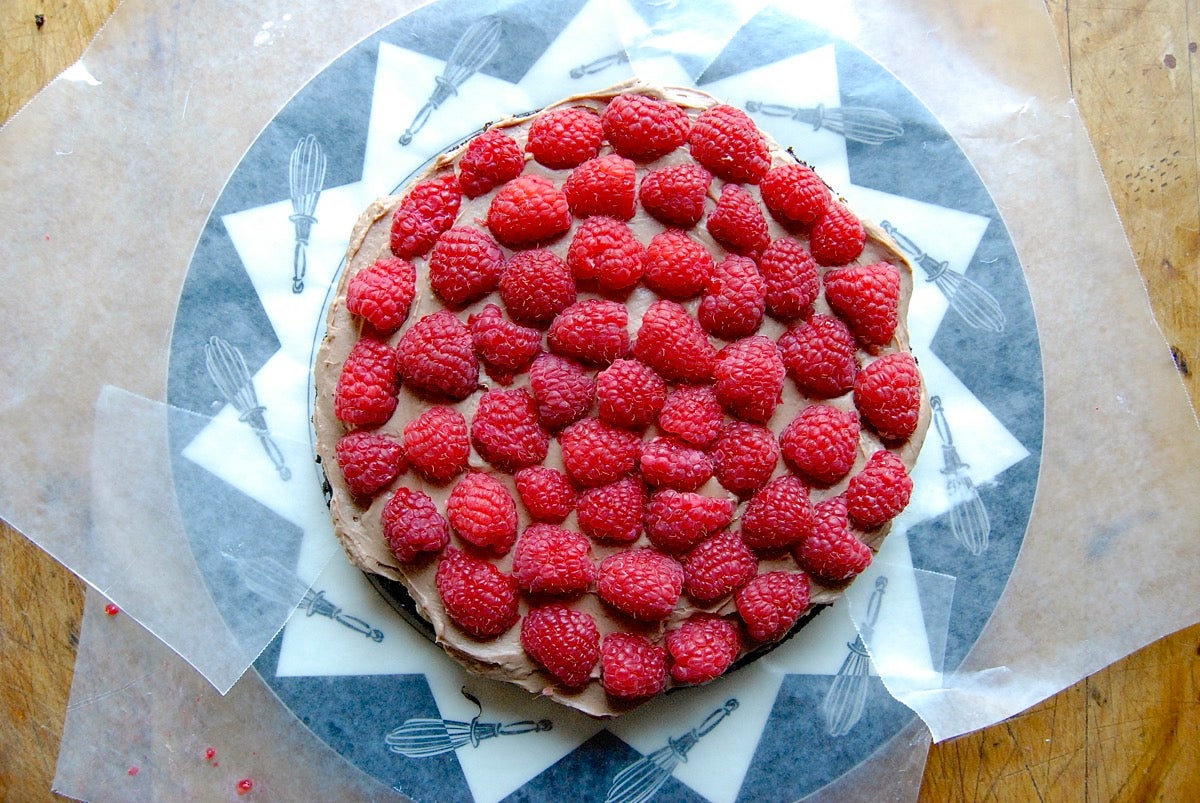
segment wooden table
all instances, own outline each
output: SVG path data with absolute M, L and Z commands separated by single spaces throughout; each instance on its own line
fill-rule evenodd
M 1089 0 L 1049 0 L 1048 5 L 1067 62 L 1072 84 L 1162 328 L 1194 404 L 1200 399 L 1200 144 L 1196 118 L 1200 111 L 1200 1 L 1144 0 L 1118 7 Z M 933 747 L 920 793 L 923 801 L 1041 800 L 1136 801 L 1193 799 L 1200 787 L 1200 625 L 1151 645 L 1004 723 Z M 82 583 L 24 538 L 0 522 L 0 799 L 28 801 L 53 799 L 50 790 L 72 673 L 83 597 Z M 8 0 L 0 5 L 0 120 L 7 120 L 82 52 L 119 0 Z

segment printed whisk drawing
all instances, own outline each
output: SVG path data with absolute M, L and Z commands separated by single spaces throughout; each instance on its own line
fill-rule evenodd
M 713 712 L 699 725 L 678 738 L 669 738 L 667 745 L 629 765 L 615 775 L 604 803 L 643 803 L 653 797 L 670 776 L 679 762 L 686 762 L 688 753 L 702 737 L 709 733 L 739 706 L 737 699 L 731 698 L 719 709 Z
M 933 396 L 930 400 L 934 424 L 943 444 L 943 474 L 946 478 L 946 492 L 951 505 L 951 530 L 956 540 L 975 556 L 981 555 L 988 548 L 991 528 L 989 516 L 976 488 L 967 471 L 969 467 L 959 456 L 947 421 L 941 397 Z
M 845 736 L 862 718 L 865 708 L 871 664 L 871 660 L 862 635 L 858 634 L 854 642 L 847 644 L 849 651 L 837 673 L 822 705 L 826 720 L 826 733 L 833 737 Z M 875 587 L 869 600 L 866 619 L 861 628 L 869 638 L 876 621 L 888 581 L 887 576 L 880 576 L 875 583 Z
M 206 358 L 206 367 L 210 377 L 226 401 L 239 412 L 239 420 L 249 425 L 257 436 L 264 450 L 276 469 L 281 479 L 286 481 L 291 478 L 291 472 L 286 464 L 282 453 L 269 434 L 264 415 L 266 408 L 260 404 L 244 358 L 240 350 L 218 336 L 212 336 L 205 346 Z
M 424 126 L 434 111 L 451 96 L 456 95 L 461 85 L 484 66 L 495 54 L 500 46 L 502 27 L 501 20 L 492 14 L 481 18 L 470 25 L 462 35 L 446 62 L 442 74 L 435 78 L 435 89 L 407 129 L 399 139 L 399 143 L 406 146 L 412 142 L 413 138 Z
M 428 718 L 411 718 L 385 736 L 384 740 L 389 750 L 409 758 L 425 758 L 452 752 L 467 745 L 477 749 L 482 741 L 496 737 L 548 731 L 552 729 L 552 721 L 544 719 L 537 721 L 522 721 L 508 724 L 479 722 L 484 712 L 482 703 L 463 686 L 461 692 L 465 698 L 476 705 L 478 712 L 470 722 Z
M 927 281 L 931 281 L 945 295 L 951 308 L 969 325 L 976 329 L 997 333 L 1003 332 L 1006 324 L 1006 316 L 996 299 L 986 290 L 978 284 L 960 273 L 949 269 L 948 261 L 939 261 L 925 252 L 887 220 L 880 223 L 884 231 L 894 238 L 903 250 L 909 253 L 926 274 Z
M 289 164 L 289 184 L 293 214 L 288 218 L 295 226 L 295 241 L 293 259 L 292 291 L 296 294 L 303 293 L 307 266 L 307 249 L 312 227 L 317 221 L 314 214 L 324 184 L 327 159 L 320 142 L 311 134 L 299 141 L 292 153 Z
M 357 617 L 345 614 L 342 609 L 327 599 L 324 591 L 308 588 L 292 573 L 276 560 L 269 558 L 253 559 L 226 555 L 224 556 L 235 563 L 235 570 L 245 586 L 251 591 L 264 599 L 284 605 L 295 605 L 309 617 L 317 615 L 328 618 L 376 642 L 381 642 L 384 638 L 383 632 Z
M 901 137 L 904 132 L 903 123 L 885 110 L 868 107 L 826 107 L 823 103 L 813 107 L 794 107 L 781 104 L 767 103 L 752 100 L 745 103 L 747 113 L 776 117 L 784 117 L 811 125 L 814 132 L 823 129 L 842 136 L 846 140 L 868 145 L 879 145 Z

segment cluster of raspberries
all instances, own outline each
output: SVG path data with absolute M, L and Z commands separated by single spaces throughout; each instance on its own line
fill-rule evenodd
M 767 142 L 744 112 L 719 104 L 692 117 L 675 103 L 644 95 L 617 95 L 600 112 L 585 106 L 555 108 L 532 119 L 524 145 L 498 127 L 474 137 L 453 167 L 417 183 L 399 203 L 391 223 L 391 255 L 357 272 L 347 285 L 346 308 L 361 320 L 364 332 L 344 363 L 335 394 L 335 415 L 348 427 L 335 452 L 346 486 L 364 507 L 407 471 L 450 491 L 443 510 L 423 491 L 401 486 L 382 505 L 382 532 L 400 564 L 437 560 L 436 585 L 451 622 L 474 639 L 495 639 L 519 624 L 523 649 L 563 688 L 579 689 L 595 676 L 614 700 L 644 700 L 673 683 L 698 684 L 722 675 L 744 649 L 783 637 L 809 607 L 810 576 L 827 585 L 846 582 L 868 567 L 873 551 L 859 536 L 884 526 L 907 505 L 913 484 L 895 452 L 917 427 L 922 383 L 912 356 L 891 347 L 898 320 L 900 273 L 891 263 L 859 264 L 866 230 L 809 167 L 799 163 L 773 165 Z M 442 308 L 406 326 L 421 264 Z M 419 416 L 389 425 L 402 387 L 422 400 Z M 639 207 L 662 225 L 643 243 L 629 226 Z M 640 285 L 656 296 L 633 325 L 626 299 Z M 462 199 L 488 196 L 486 219 L 460 221 Z M 789 377 L 809 403 L 800 410 L 780 408 L 781 394 Z M 603 635 L 587 606 L 599 604 L 623 627 Z M 862 427 L 888 446 L 858 461 Z M 693 232 L 702 222 L 723 251 L 715 256 Z M 777 339 L 758 333 L 766 315 L 787 328 Z M 772 238 L 768 215 L 787 233 Z M 553 452 L 562 470 L 543 464 Z M 828 312 L 813 309 L 823 292 Z

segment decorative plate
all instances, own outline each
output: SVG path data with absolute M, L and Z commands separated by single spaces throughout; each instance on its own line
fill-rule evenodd
M 905 633 L 922 665 L 934 672 L 956 668 L 975 642 L 1001 595 L 1023 540 L 1038 480 L 1043 424 L 1043 387 L 1038 335 L 1021 267 L 988 190 L 945 130 L 897 79 L 851 44 L 771 6 L 756 11 L 619 0 L 535 0 L 501 3 L 441 0 L 382 28 L 330 64 L 280 111 L 234 170 L 199 239 L 179 303 L 170 356 L 169 403 L 200 416 L 173 423 L 173 469 L 196 558 L 215 583 L 240 569 L 221 560 L 222 544 L 260 538 L 267 556 L 242 595 L 219 600 L 230 620 L 246 607 L 287 600 L 297 577 L 316 578 L 301 607 L 254 665 L 284 704 L 318 737 L 366 772 L 416 800 L 585 799 L 616 801 L 797 799 L 825 787 L 874 755 L 915 718 L 884 689 L 843 602 L 824 611 L 786 644 L 715 683 L 666 696 L 607 723 L 465 673 L 389 602 L 397 595 L 350 568 L 333 541 L 312 444 L 310 368 L 353 221 L 371 200 L 400 188 L 428 159 L 497 118 L 636 76 L 660 83 L 693 85 L 748 110 L 760 126 L 812 164 L 862 215 L 881 222 L 911 257 L 918 279 L 909 320 L 913 343 L 933 398 L 934 424 L 914 473 L 918 493 L 855 591 L 865 599 L 863 625 L 883 630 L 889 620 L 925 623 L 924 631 Z M 926 578 L 955 577 L 954 595 L 941 606 L 923 589 Z M 204 421 L 220 416 L 240 421 L 238 444 Z

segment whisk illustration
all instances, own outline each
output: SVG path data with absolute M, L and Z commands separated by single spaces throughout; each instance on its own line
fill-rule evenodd
M 949 269 L 947 261 L 939 261 L 922 250 L 909 238 L 897 230 L 893 224 L 885 220 L 880 225 L 897 243 L 904 251 L 908 252 L 925 272 L 927 281 L 932 281 L 948 300 L 951 308 L 969 325 L 977 329 L 998 333 L 1005 329 L 1006 317 L 997 300 L 986 290 L 960 273 Z
M 954 537 L 974 556 L 980 556 L 988 547 L 990 532 L 989 516 L 976 488 L 967 471 L 969 467 L 958 455 L 946 418 L 942 400 L 937 396 L 933 396 L 930 401 L 935 427 L 942 441 L 944 466 L 942 472 L 946 478 L 946 491 L 951 504 L 951 527 Z
M 251 427 L 283 481 L 291 480 L 291 471 L 286 465 L 282 452 L 269 435 L 264 413 L 266 408 L 260 404 L 244 358 L 240 350 L 218 336 L 212 336 L 205 346 L 207 371 L 223 397 L 239 412 L 239 420 Z
M 630 58 L 629 53 L 623 49 L 601 57 L 590 62 L 571 68 L 569 74 L 572 79 L 579 79 L 587 75 L 595 74 L 620 64 L 628 63 Z
M 712 713 L 699 725 L 678 738 L 669 738 L 666 746 L 642 758 L 623 769 L 615 775 L 604 803 L 642 803 L 650 799 L 668 779 L 679 762 L 687 762 L 687 754 L 700 738 L 708 734 L 739 705 L 737 699 L 731 698 L 723 706 Z
M 408 128 L 399 139 L 401 145 L 409 145 L 416 134 L 421 130 L 435 110 L 450 97 L 456 95 L 459 87 L 493 57 L 499 48 L 502 28 L 501 20 L 497 16 L 489 15 L 477 20 L 466 29 L 451 53 L 440 76 L 435 77 L 435 89 Z
M 784 117 L 811 125 L 814 131 L 825 129 L 846 139 L 868 145 L 879 145 L 902 136 L 904 132 L 902 122 L 884 110 L 867 107 L 826 107 L 823 103 L 813 107 L 798 107 L 755 101 L 746 101 L 745 108 L 750 114 L 760 113 L 767 116 Z
M 507 724 L 479 722 L 484 711 L 481 702 L 464 687 L 460 690 L 464 697 L 477 706 L 478 712 L 470 722 L 427 718 L 410 718 L 399 727 L 389 732 L 384 740 L 390 751 L 412 758 L 425 758 L 452 752 L 468 744 L 477 748 L 482 741 L 501 736 L 548 731 L 552 729 L 551 720 L 523 721 Z
M 324 184 L 326 169 L 326 156 L 320 142 L 310 133 L 298 142 L 291 155 L 289 166 L 290 193 L 293 212 L 289 219 L 295 226 L 292 290 L 296 295 L 303 292 L 307 263 L 307 248 L 312 226 L 317 222 L 314 213 Z
M 865 707 L 871 662 L 862 634 L 866 633 L 869 638 L 875 624 L 888 581 L 886 576 L 880 576 L 876 580 L 874 589 L 869 599 L 866 619 L 854 642 L 847 644 L 849 651 L 837 673 L 823 702 L 822 708 L 826 721 L 826 733 L 834 738 L 846 735 L 861 719 Z
M 383 632 L 370 626 L 360 618 L 344 614 L 342 610 L 327 599 L 323 590 L 316 591 L 306 587 L 296 576 L 273 558 L 255 559 L 236 557 L 227 554 L 224 556 L 234 562 L 235 570 L 245 586 L 254 593 L 265 599 L 284 605 L 295 605 L 309 617 L 317 615 L 324 616 L 379 643 L 385 638 Z

